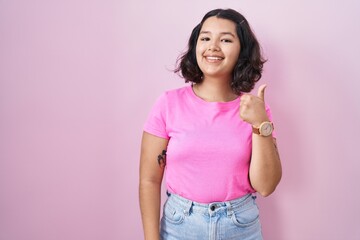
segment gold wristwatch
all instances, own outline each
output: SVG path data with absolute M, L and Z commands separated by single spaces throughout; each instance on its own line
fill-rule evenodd
M 271 135 L 274 129 L 274 126 L 272 122 L 264 121 L 266 122 L 261 123 L 259 127 L 252 126 L 253 132 L 253 133 L 266 137 Z

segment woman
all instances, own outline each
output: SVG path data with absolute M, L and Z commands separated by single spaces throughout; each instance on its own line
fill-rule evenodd
M 207 13 L 199 24 L 192 31 L 187 52 L 180 57 L 176 72 L 180 72 L 187 82 L 192 82 L 191 86 L 165 92 L 156 102 L 145 124 L 141 149 L 139 194 L 145 240 L 166 239 L 262 239 L 258 210 L 255 200 L 255 191 L 265 197 L 273 192 L 281 179 L 281 164 L 277 150 L 270 109 L 264 102 L 265 84 L 259 87 L 257 96 L 248 94 L 260 78 L 264 61 L 261 56 L 260 47 L 246 19 L 239 13 L 231 9 L 217 9 Z M 166 183 L 168 195 L 160 225 L 160 192 L 164 169 L 166 169 Z

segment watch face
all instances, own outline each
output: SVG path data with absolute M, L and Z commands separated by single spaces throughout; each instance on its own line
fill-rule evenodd
M 263 136 L 268 136 L 272 134 L 273 128 L 272 124 L 269 122 L 264 122 L 260 127 L 260 134 Z

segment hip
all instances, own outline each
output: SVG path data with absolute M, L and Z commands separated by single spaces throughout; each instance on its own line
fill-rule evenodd
M 262 239 L 261 228 L 259 217 L 259 210 L 255 200 L 256 196 L 249 194 L 234 200 L 223 202 L 217 202 L 206 204 L 195 202 L 175 194 L 168 193 L 168 198 L 164 205 L 160 231 L 161 239 L 166 240 L 190 240 L 194 239 L 198 240 L 205 239 L 210 240 L 225 239 L 240 239 L 249 240 L 251 239 L 258 240 Z

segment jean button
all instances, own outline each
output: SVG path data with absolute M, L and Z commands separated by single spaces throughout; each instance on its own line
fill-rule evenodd
M 214 211 L 216 207 L 214 206 L 216 205 L 212 205 L 210 208 L 211 211 Z

